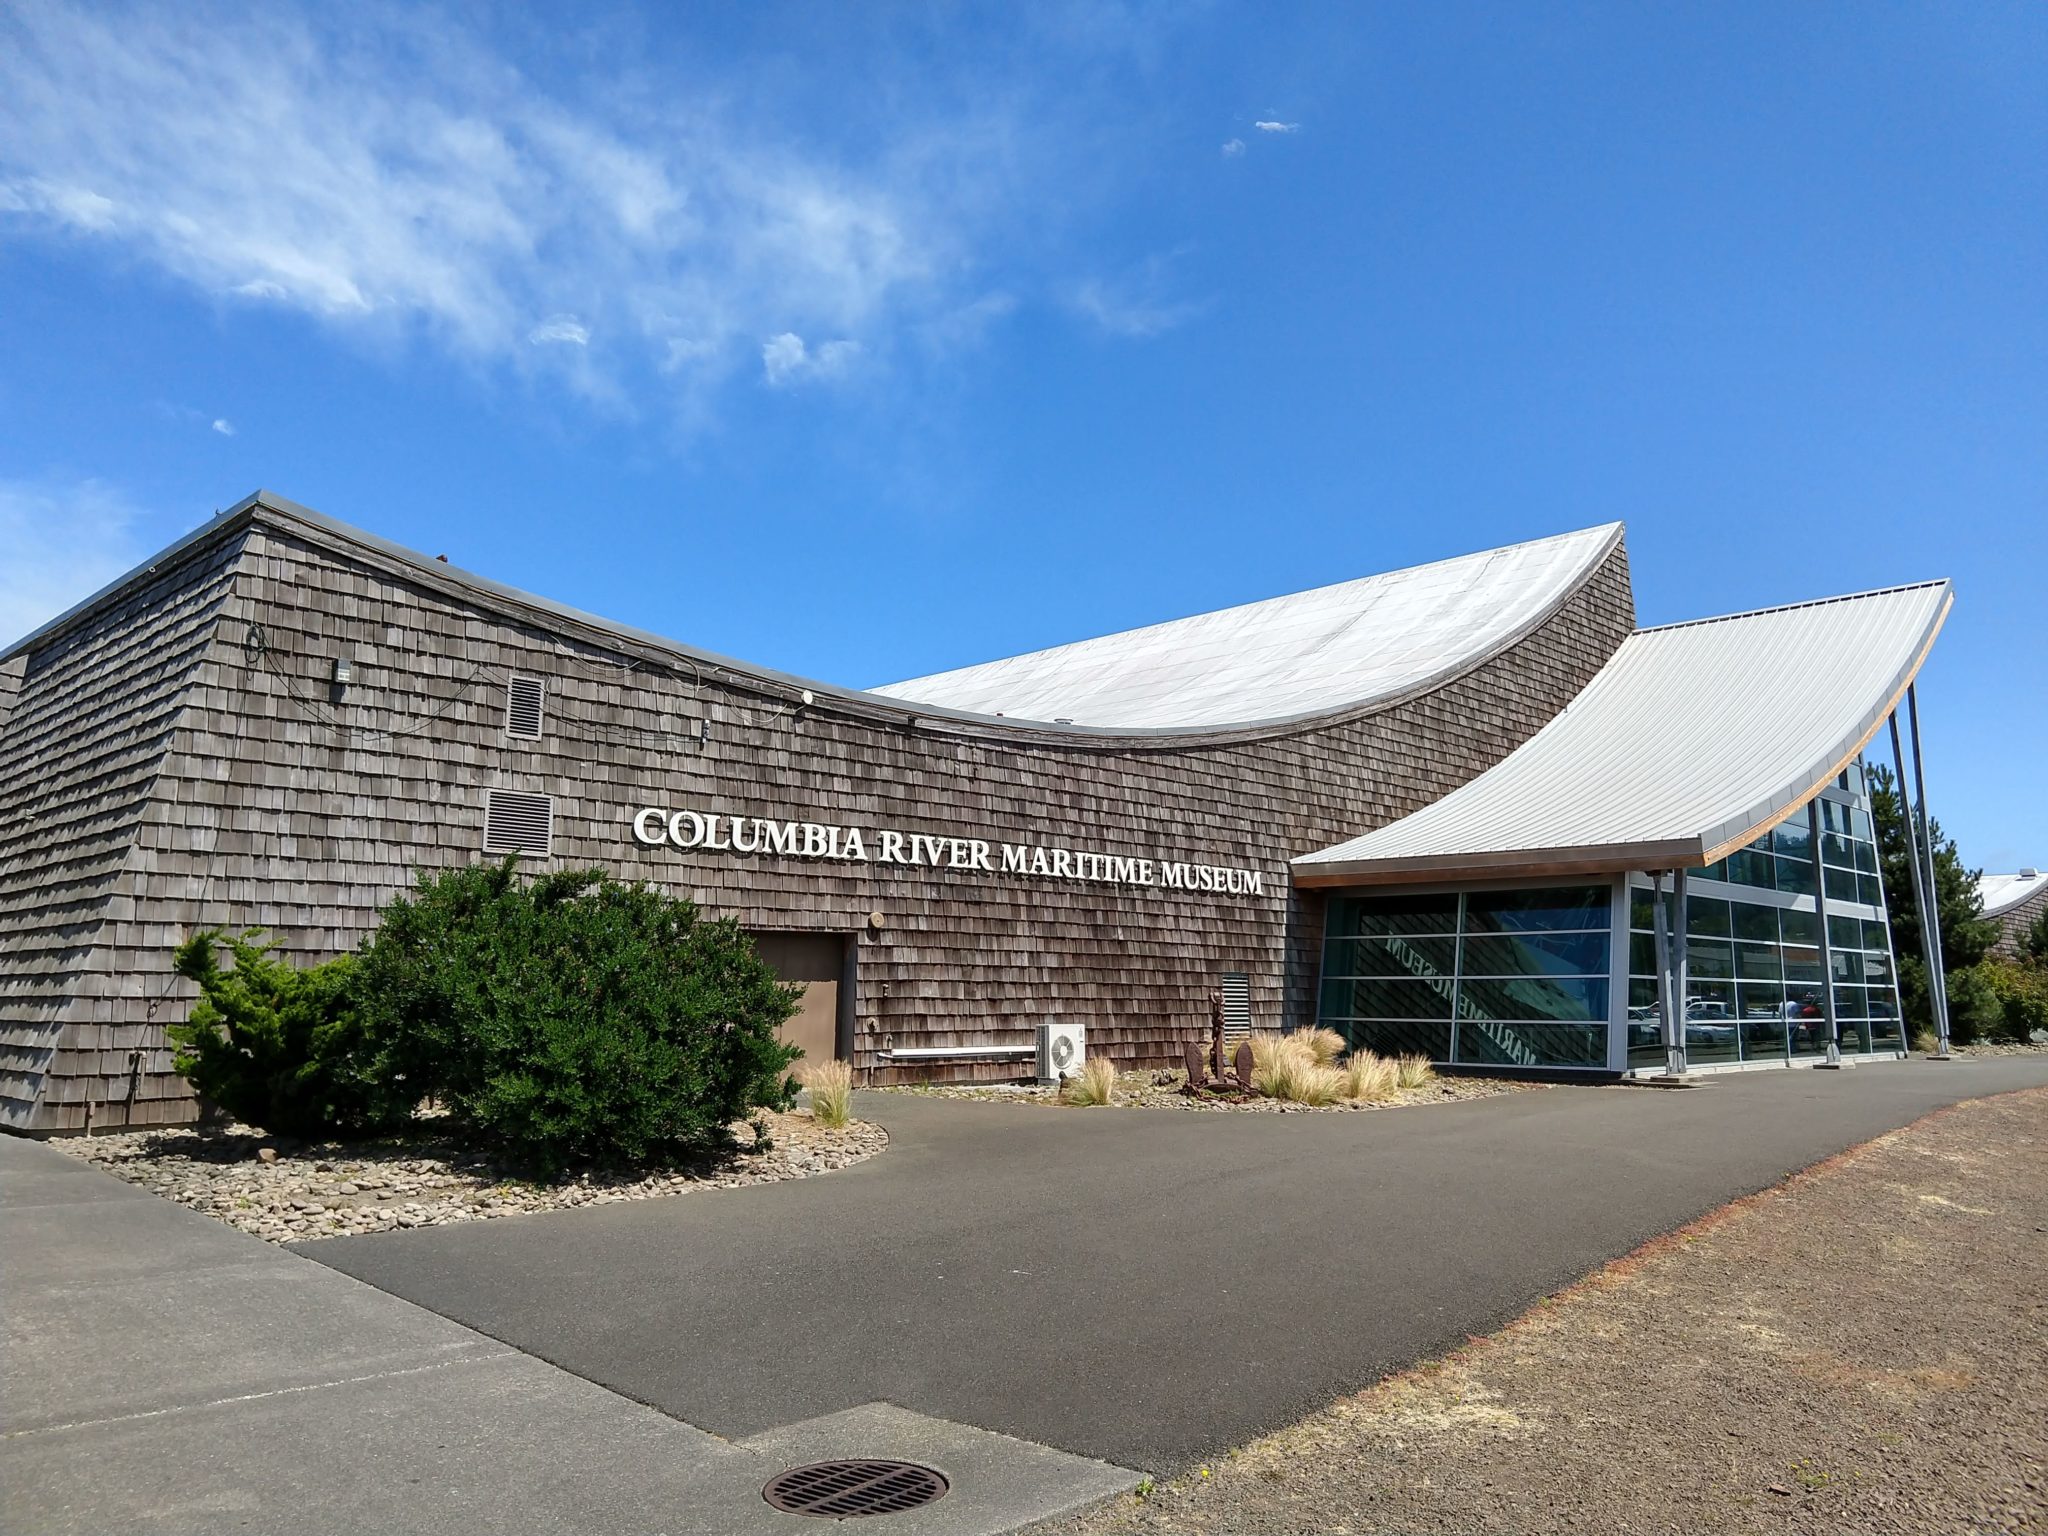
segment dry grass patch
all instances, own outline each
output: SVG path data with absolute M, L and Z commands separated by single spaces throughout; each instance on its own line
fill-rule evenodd
M 1346 1042 L 1340 1034 L 1328 1028 L 1319 1027 L 1297 1031 L 1287 1037 L 1300 1043 L 1310 1051 L 1319 1065 L 1332 1067 L 1345 1052 Z
M 811 1095 L 811 1115 L 820 1126 L 830 1129 L 843 1128 L 849 1121 L 853 1081 L 850 1062 L 832 1060 L 807 1064 L 800 1073 L 800 1081 Z
M 1434 1080 L 1436 1075 L 1428 1058 L 1419 1054 L 1404 1054 L 1396 1060 L 1398 1087 L 1404 1091 L 1417 1089 L 1425 1086 Z
M 1345 1065 L 1345 1097 L 1354 1100 L 1368 1102 L 1383 1102 L 1394 1097 L 1399 1090 L 1399 1068 L 1397 1063 L 1368 1050 L 1361 1049 L 1350 1056 Z
M 1297 1036 L 1281 1036 L 1268 1050 L 1265 1066 L 1259 1066 L 1255 1046 L 1253 1084 L 1257 1091 L 1269 1097 L 1314 1107 L 1329 1105 L 1343 1095 L 1347 1080 L 1343 1072 L 1318 1060 L 1315 1050 Z
M 1090 1056 L 1085 1061 L 1080 1073 L 1063 1081 L 1060 1091 L 1061 1102 L 1078 1107 L 1089 1107 L 1109 1105 L 1115 1103 L 1117 1074 L 1114 1063 L 1106 1056 Z

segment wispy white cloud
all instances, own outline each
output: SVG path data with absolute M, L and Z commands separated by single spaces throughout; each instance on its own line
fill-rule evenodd
M 1246 145 L 1242 139 L 1234 137 L 1222 143 L 1221 154 L 1226 158 L 1233 158 L 1241 156 L 1245 153 Z
M 793 333 L 781 333 L 764 342 L 761 349 L 764 379 L 772 387 L 782 387 L 809 381 L 826 381 L 843 377 L 861 352 L 860 343 L 850 339 L 838 339 L 826 342 L 814 349 L 809 348 L 802 337 Z
M 1273 120 L 1260 120 L 1253 123 L 1254 129 L 1262 133 L 1275 134 L 1291 134 L 1299 131 L 1300 124 Z
M 64 483 L 0 479 L 0 573 L 0 647 L 10 644 L 77 603 L 137 563 L 147 551 L 140 533 L 141 514 L 129 501 L 98 481 Z
M 587 347 L 590 337 L 589 330 L 572 315 L 556 315 L 548 318 L 528 333 L 528 341 L 534 345 L 565 344 Z
M 198 7 L 107 9 L 35 4 L 0 12 L 0 222 L 122 249 L 225 301 L 290 308 L 345 334 L 428 337 L 473 360 L 555 372 L 588 392 L 629 372 L 720 377 L 762 336 L 832 335 L 780 375 L 822 377 L 964 301 L 993 205 L 984 168 L 1001 165 L 1003 126 L 958 121 L 903 135 L 865 157 L 816 151 L 725 111 L 716 90 L 576 102 L 552 94 L 478 39 L 427 12 L 217 13 Z
M 1109 334 L 1130 339 L 1148 339 L 1176 328 L 1206 312 L 1212 301 L 1206 298 L 1189 298 L 1176 292 L 1173 268 L 1187 250 L 1183 248 L 1149 257 L 1116 278 L 1088 280 L 1075 289 L 1071 306 Z
M 233 423 L 224 418 L 215 418 L 211 423 L 211 430 L 223 436 L 232 437 L 237 433 Z

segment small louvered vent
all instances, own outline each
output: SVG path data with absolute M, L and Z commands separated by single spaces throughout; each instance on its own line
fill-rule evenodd
M 547 858 L 551 851 L 552 801 L 551 796 L 492 789 L 487 794 L 484 848 L 486 852 L 524 854 Z
M 1248 977 L 1246 973 L 1224 972 L 1221 978 L 1221 989 L 1226 1037 L 1232 1038 L 1250 1033 L 1251 1019 Z
M 540 679 L 513 675 L 508 684 L 505 731 L 512 737 L 537 740 L 542 733 L 544 688 Z

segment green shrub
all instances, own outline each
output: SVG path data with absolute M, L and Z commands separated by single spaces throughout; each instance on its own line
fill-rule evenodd
M 216 929 L 194 934 L 174 952 L 177 972 L 198 984 L 201 994 L 188 1021 L 166 1026 L 175 1050 L 173 1065 L 198 1094 L 239 1119 L 276 1134 L 313 1138 L 374 1132 L 404 1121 L 418 1096 L 365 1029 L 352 993 L 356 959 L 348 955 L 301 970 L 277 958 L 256 929 L 233 938 Z M 221 969 L 217 952 L 224 947 L 233 955 L 233 969 Z
M 758 1107 L 786 1107 L 794 1094 L 788 1068 L 799 1052 L 779 1042 L 776 1029 L 794 1013 L 802 989 L 779 981 L 732 920 L 705 920 L 690 901 L 609 879 L 601 870 L 565 871 L 522 884 L 510 861 L 420 877 L 414 894 L 393 900 L 364 949 L 356 976 L 360 1012 L 377 1037 L 399 1043 L 391 1059 L 414 1082 L 430 1085 L 462 1132 L 544 1172 L 581 1160 L 640 1162 L 723 1145 L 730 1125 Z
M 2048 969 L 2037 965 L 1995 958 L 1984 962 L 1980 967 L 2001 1006 L 2001 1034 L 2012 1040 L 2026 1043 L 2034 1030 L 2048 1030 Z

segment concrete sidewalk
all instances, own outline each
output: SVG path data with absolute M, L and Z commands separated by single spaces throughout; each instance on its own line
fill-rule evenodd
M 14 1536 L 251 1532 L 394 1533 L 723 1533 L 816 1531 L 817 1521 L 776 1513 L 760 1497 L 762 1482 L 784 1468 L 834 1456 L 906 1456 L 946 1471 L 954 1490 L 933 1506 L 881 1521 L 889 1531 L 1002 1532 L 1131 1486 L 1136 1477 L 1104 1464 L 876 1403 L 728 1442 L 339 1273 L 162 1200 L 38 1144 L 0 1135 L 0 1307 L 6 1331 L 0 1378 L 0 1529 Z

